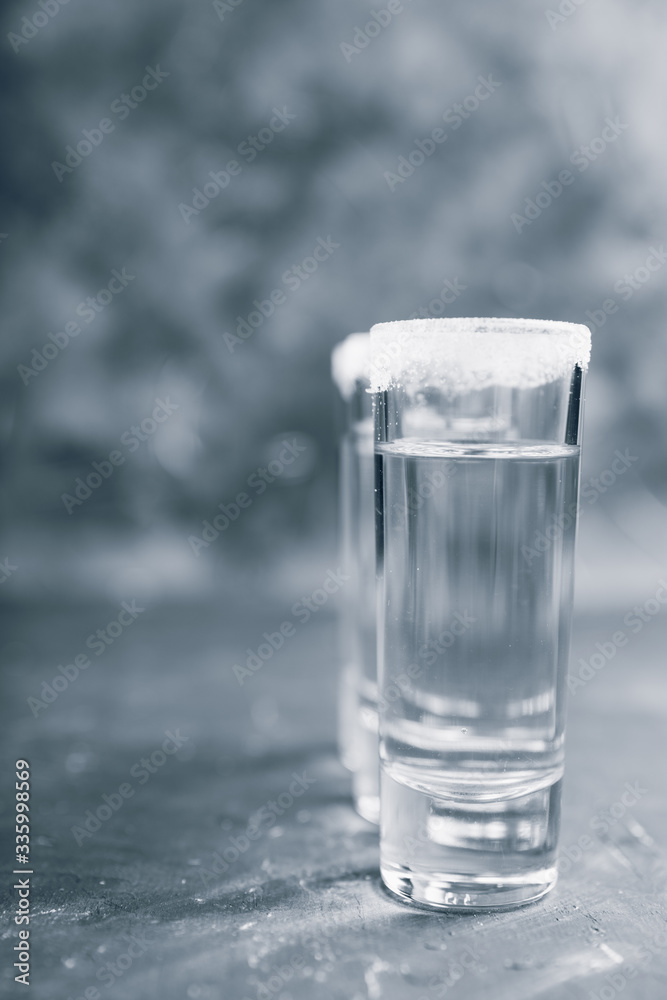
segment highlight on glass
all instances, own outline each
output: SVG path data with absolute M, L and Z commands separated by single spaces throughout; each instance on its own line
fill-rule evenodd
M 374 393 L 377 510 L 379 723 L 381 768 L 381 873 L 386 886 L 401 897 L 435 908 L 489 908 L 525 903 L 543 896 L 555 883 L 564 751 L 565 695 L 573 604 L 573 561 L 577 516 L 584 374 L 590 357 L 590 330 L 576 324 L 518 319 L 440 319 L 378 324 L 371 330 L 371 386 Z

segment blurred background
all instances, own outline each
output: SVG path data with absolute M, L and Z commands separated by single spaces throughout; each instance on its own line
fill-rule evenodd
M 599 587 L 621 586 L 608 572 L 624 541 L 610 526 L 638 503 L 652 552 L 667 492 L 667 409 L 664 318 L 667 268 L 647 269 L 646 260 L 665 238 L 667 146 L 660 126 L 666 75 L 661 51 L 667 15 L 656 2 L 587 0 L 566 16 L 544 3 L 472 4 L 407 0 L 385 26 L 359 3 L 168 2 L 68 4 L 35 28 L 29 4 L 8 3 L 3 13 L 5 153 L 2 177 L 2 297 L 6 331 L 2 341 L 3 550 L 21 567 L 2 589 L 2 598 L 41 601 L 92 598 L 194 601 L 247 587 L 273 593 L 311 576 L 316 563 L 334 557 L 335 448 L 329 370 L 330 348 L 345 334 L 383 320 L 418 315 L 515 315 L 589 322 L 597 316 L 587 406 L 585 479 L 607 469 L 618 447 L 638 457 L 626 474 L 582 519 L 581 601 L 601 600 Z M 188 540 L 268 462 L 287 434 L 298 434 L 306 450 L 212 545 L 195 556 Z M 85 501 L 67 511 L 62 497 L 115 449 L 126 459 Z M 178 408 L 132 451 L 120 439 L 167 395 Z M 447 136 L 406 178 L 397 173 L 402 162 L 439 127 Z M 42 363 L 35 355 L 70 322 L 82 329 Z M 622 583 L 653 572 L 633 549 Z M 551 203 L 548 189 L 567 168 L 573 179 Z M 96 308 L 82 305 L 103 290 Z M 31 375 L 17 369 L 45 364 Z
M 314 740 L 334 769 L 334 600 L 252 684 L 238 685 L 231 669 L 336 567 L 336 436 L 329 352 L 342 337 L 379 321 L 417 316 L 523 316 L 585 322 L 594 330 L 587 394 L 577 604 L 581 620 L 595 621 L 581 650 L 588 655 L 632 606 L 652 598 L 667 573 L 667 417 L 665 317 L 667 304 L 666 8 L 654 0 L 513 0 L 364 2 L 311 0 L 145 0 L 141 3 L 13 0 L 3 5 L 0 71 L 4 137 L 0 182 L 1 364 L 0 599 L 5 627 L 0 649 L 12 746 L 42 762 L 42 850 L 57 852 L 61 870 L 77 870 L 83 852 L 74 844 L 69 827 L 171 725 L 182 725 L 192 739 L 182 765 L 197 757 L 210 780 L 230 777 L 239 759 Z M 86 646 L 86 638 L 134 600 L 145 610 L 134 631 L 106 653 L 106 661 L 35 715 L 28 701 Z M 155 843 L 173 863 L 173 888 L 205 849 L 151 830 L 152 862 L 139 845 L 141 821 L 129 808 L 112 823 L 118 843 L 96 865 L 156 864 Z M 224 800 L 230 824 L 249 815 L 240 790 Z M 320 716 L 308 710 L 315 696 L 327 703 Z

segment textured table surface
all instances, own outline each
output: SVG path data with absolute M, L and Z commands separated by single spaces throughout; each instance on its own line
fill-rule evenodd
M 26 756 L 32 768 L 32 998 L 260 999 L 467 998 L 661 998 L 667 997 L 667 805 L 665 767 L 667 618 L 656 615 L 570 700 L 560 882 L 546 899 L 532 906 L 492 915 L 444 915 L 415 910 L 389 897 L 379 885 L 377 832 L 351 810 L 349 779 L 335 758 L 335 624 L 331 608 L 324 608 L 241 686 L 232 668 L 287 616 L 282 606 L 254 609 L 178 608 L 148 609 L 35 718 L 26 701 L 84 648 L 87 636 L 115 616 L 109 606 L 7 616 L 2 656 L 5 681 L 4 779 L 12 789 L 14 759 Z M 587 658 L 622 625 L 623 614 L 578 621 L 572 658 Z M 15 941 L 12 847 L 6 840 L 4 956 Z M 103 794 L 117 807 L 89 836 L 83 821 L 104 803 Z M 12 982 L 11 962 L 4 958 L 1 983 L 8 996 L 29 994 Z

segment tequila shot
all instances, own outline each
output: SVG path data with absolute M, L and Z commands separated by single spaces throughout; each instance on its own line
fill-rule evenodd
M 434 908 L 490 908 L 527 903 L 544 895 L 555 883 L 564 746 L 565 694 L 573 603 L 573 561 L 577 518 L 583 380 L 590 353 L 590 330 L 576 324 L 514 319 L 439 319 L 380 324 L 372 328 L 371 385 L 374 390 L 378 583 L 378 661 L 381 775 L 381 873 L 387 888 L 407 899 Z

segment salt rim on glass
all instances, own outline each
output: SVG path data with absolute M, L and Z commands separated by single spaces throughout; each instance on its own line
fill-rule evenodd
M 591 332 L 585 325 L 557 321 L 504 318 L 437 318 L 378 323 L 371 328 L 371 391 L 377 392 L 400 386 L 413 390 L 426 385 L 437 386 L 447 393 L 456 394 L 484 389 L 493 386 L 523 389 L 531 388 L 571 376 L 574 366 L 587 370 L 591 349 Z

